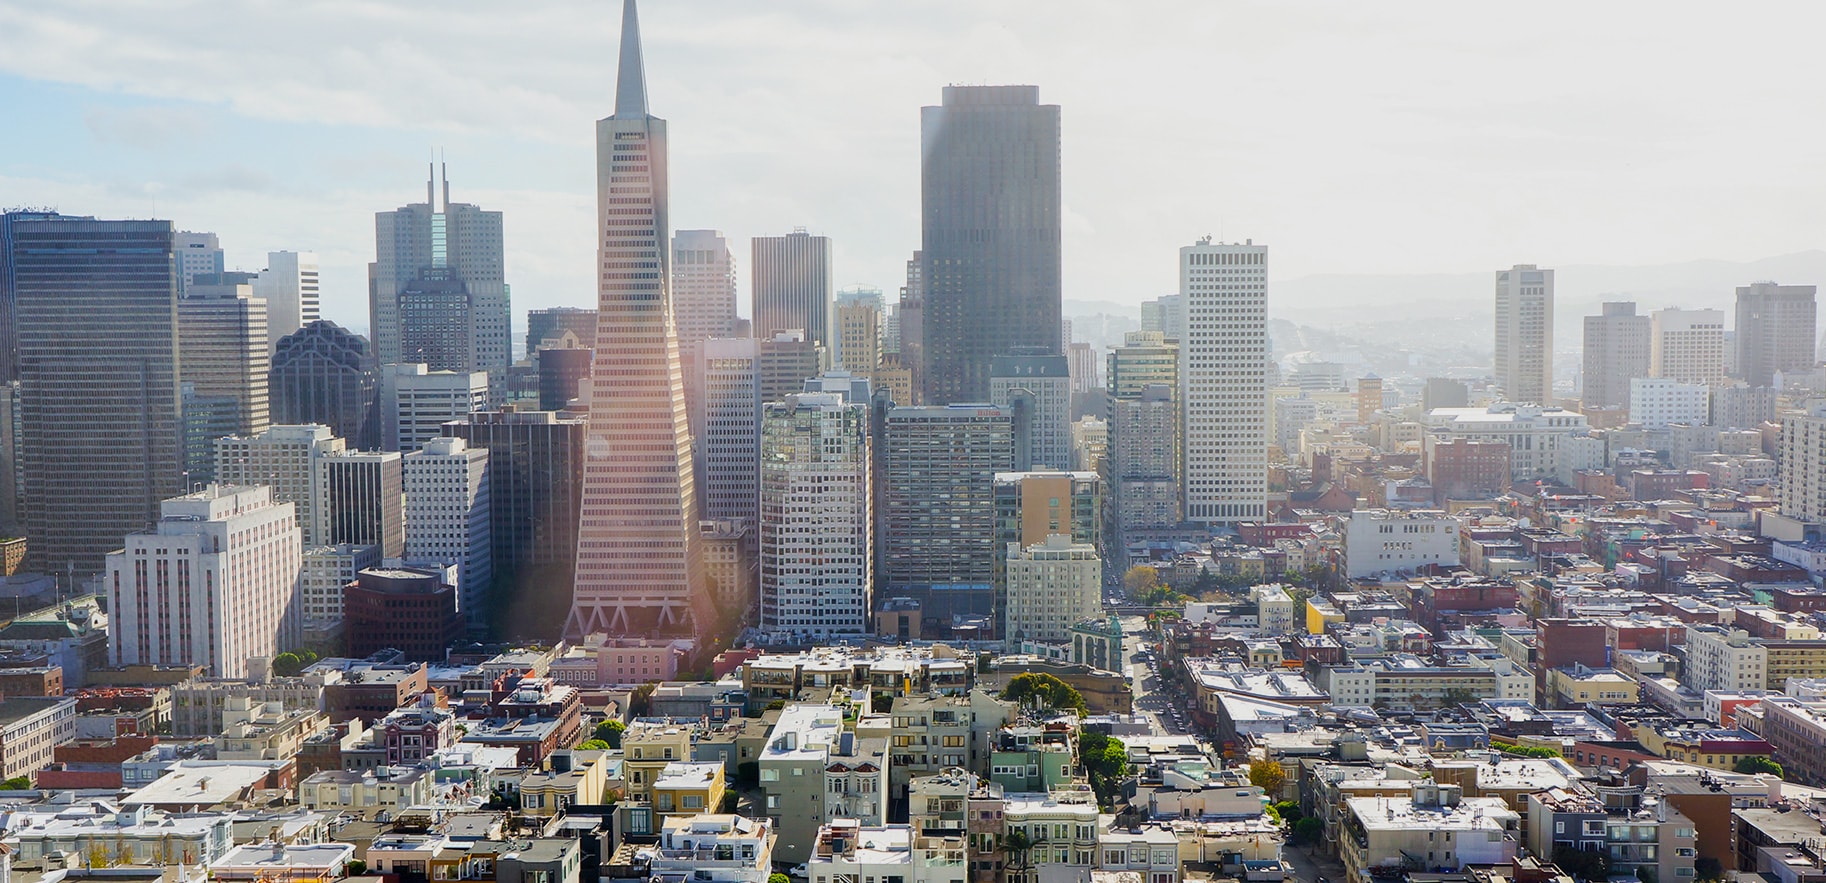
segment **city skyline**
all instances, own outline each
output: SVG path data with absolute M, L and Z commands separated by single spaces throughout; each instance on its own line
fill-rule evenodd
M 696 133 L 677 145 L 679 175 L 704 184 L 679 198 L 678 225 L 721 228 L 735 241 L 800 225 L 833 237 L 838 285 L 861 282 L 892 291 L 906 253 L 917 247 L 917 111 L 950 83 L 1035 83 L 1064 108 L 1065 298 L 1138 302 L 1173 290 L 1170 263 L 1105 261 L 1103 255 L 1143 255 L 1146 242 L 1203 235 L 1278 242 L 1277 281 L 1319 273 L 1464 272 L 1512 264 L 1657 263 L 1697 256 L 1738 260 L 1810 249 L 1822 233 L 1807 209 L 1826 185 L 1806 164 L 1803 136 L 1757 147 L 1756 162 L 1728 132 L 1778 108 L 1808 102 L 1817 78 L 1781 75 L 1796 62 L 1767 44 L 1793 36 L 1763 29 L 1741 47 L 1692 22 L 1640 21 L 1617 10 L 1582 15 L 1576 30 L 1550 11 L 1474 48 L 1439 38 L 1477 23 L 1460 10 L 1349 12 L 1321 21 L 1295 10 L 1178 10 L 1182 27 L 1132 64 L 1079 66 L 1034 51 L 1041 46 L 1135 45 L 1147 21 L 1119 23 L 1113 35 L 1057 17 L 949 6 L 858 12 L 795 5 L 763 11 L 713 8 L 692 19 L 678 9 L 653 9 L 653 53 L 672 69 L 653 89 Z M 379 5 L 355 9 L 356 33 L 323 35 L 376 67 L 400 62 L 372 56 L 380 39 L 404 40 L 418 50 L 482 39 L 550 42 L 531 67 L 450 71 L 437 62 L 397 84 L 351 72 L 307 83 L 316 61 L 218 77 L 222 40 L 129 15 L 73 23 L 65 10 L 0 7 L 0 90 L 15 118 L 44 134 L 0 163 L 0 191 L 8 204 L 47 204 L 104 217 L 170 217 L 178 228 L 219 232 L 234 268 L 258 269 L 266 249 L 313 249 L 323 254 L 326 316 L 357 330 L 368 216 L 411 197 L 423 161 L 440 146 L 472 199 L 508 214 L 508 263 L 522 308 L 588 304 L 588 203 L 587 126 L 609 63 L 581 49 L 614 33 L 614 16 L 589 6 L 558 7 L 522 21 L 459 12 L 417 24 Z M 1150 84 L 1189 81 L 1196 76 L 1246 83 L 1223 106 L 1271 113 L 1243 131 L 1221 125 L 1227 110 L 1185 110 L 1182 91 Z M 141 52 L 106 53 L 90 71 L 33 61 L 69 49 L 69 33 L 105 38 L 117 26 Z M 856 59 L 842 83 L 824 82 L 818 70 L 773 64 L 776 54 L 813 39 Z M 1621 37 L 1637 28 L 1676 46 L 1703 40 L 1726 74 L 1677 66 Z M 1129 164 L 1103 164 L 1091 139 L 1128 114 L 1150 123 Z M 1353 78 L 1253 65 L 1263 53 L 1334 51 Z M 1263 44 L 1208 57 L 1197 37 L 1221 26 L 1249 26 Z M 1551 210 L 1471 214 L 1452 207 L 1473 191 Z M 776 122 L 790 106 L 793 119 L 831 137 L 787 137 Z M 1344 118 L 1358 135 L 1346 142 L 1305 136 Z M 144 77 L 140 58 L 154 48 L 177 60 Z M 1707 213 L 1746 220 L 1721 231 L 1690 223 Z M 258 25 L 257 12 L 229 12 L 225 30 Z M 442 73 L 461 85 L 444 97 L 425 79 Z M 1647 186 L 1664 173 L 1684 182 L 1665 194 Z M 1448 66 L 1461 74 L 1438 84 L 1421 75 Z M 1170 170 L 1195 167 L 1202 173 L 1187 187 Z M 1641 77 L 1665 83 L 1665 91 L 1639 95 Z M 1725 118 L 1696 116 L 1704 104 L 1726 107 Z M 1733 54 L 1753 51 L 1760 64 L 1731 65 Z M 1749 20 L 1716 24 L 1726 32 L 1755 27 Z M 739 35 L 750 51 L 727 52 Z

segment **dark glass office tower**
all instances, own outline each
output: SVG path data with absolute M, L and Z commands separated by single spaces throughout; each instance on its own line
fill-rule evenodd
M 945 87 L 942 106 L 922 108 L 922 206 L 924 313 L 923 379 L 926 403 L 988 402 L 992 359 L 1021 347 L 1040 347 L 1045 354 L 1061 352 L 1060 110 L 1057 105 L 1040 105 L 1037 86 Z
M 280 340 L 272 357 L 269 384 L 272 422 L 282 425 L 322 424 L 330 427 L 339 436 L 347 440 L 351 449 L 372 450 L 380 447 L 376 371 L 368 341 L 330 321 L 318 319 Z
M 18 336 L 24 512 L 31 567 L 80 575 L 101 572 L 105 554 L 120 547 L 126 534 L 146 529 L 158 520 L 160 501 L 181 493 L 182 461 L 178 366 L 177 289 L 169 221 L 109 221 L 59 218 L 17 221 L 11 225 L 11 270 Z

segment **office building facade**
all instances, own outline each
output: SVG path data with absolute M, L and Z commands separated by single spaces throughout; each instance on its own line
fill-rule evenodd
M 110 603 L 109 655 L 111 665 L 201 665 L 214 677 L 237 678 L 248 676 L 248 657 L 269 657 L 295 644 L 301 619 L 298 587 L 302 542 L 291 503 L 274 503 L 267 487 L 211 485 L 202 491 L 164 501 L 156 528 L 127 535 L 125 548 L 107 554 L 105 587 Z
M 703 393 L 694 424 L 699 428 L 695 436 L 703 518 L 708 521 L 736 521 L 752 526 L 756 525 L 759 485 L 760 407 L 758 360 L 758 343 L 750 337 L 706 340 L 694 369 Z
M 752 238 L 752 303 L 753 331 L 758 338 L 767 339 L 781 332 L 800 330 L 805 332 L 805 340 L 830 348 L 835 345 L 831 318 L 835 289 L 829 237 L 810 235 L 802 228 L 784 236 Z
M 293 504 L 304 544 L 308 549 L 325 543 L 318 517 L 316 489 L 321 458 L 347 450 L 346 440 L 336 436 L 329 427 L 317 424 L 301 425 L 276 425 L 257 435 L 224 437 L 215 442 L 215 473 L 220 484 L 241 486 L 264 485 L 271 489 L 274 502 Z
M 320 266 L 318 256 L 312 252 L 276 251 L 268 253 L 266 265 L 253 281 L 254 295 L 266 300 L 268 324 L 269 354 L 280 340 L 321 319 L 320 289 Z
M 441 437 L 428 440 L 420 449 L 401 458 L 405 504 L 405 557 L 415 560 L 430 560 L 458 568 L 459 606 L 471 631 L 486 632 L 490 607 L 489 589 L 493 583 L 490 460 L 487 448 L 470 448 L 461 437 Z
M 1584 317 L 1581 405 L 1587 408 L 1614 408 L 1628 405 L 1631 379 L 1649 377 L 1652 323 L 1648 315 L 1638 315 L 1635 302 L 1605 302 L 1600 315 Z
M 925 403 L 938 405 L 987 401 L 993 357 L 1014 352 L 1016 347 L 1040 347 L 1041 353 L 1059 353 L 1061 320 L 1060 108 L 1041 104 L 1036 86 L 947 86 L 940 105 L 922 108 L 922 209 L 921 288 L 923 315 L 921 370 Z M 907 329 L 903 318 L 903 352 Z
M 390 370 L 381 378 L 382 448 L 389 451 L 409 452 L 416 450 L 426 442 L 443 434 L 442 427 L 446 422 L 467 419 L 468 414 L 486 409 L 489 395 L 488 376 L 485 372 L 434 371 L 422 362 L 389 366 Z
M 516 583 L 534 571 L 560 564 L 568 567 L 575 561 L 587 422 L 548 411 L 478 411 L 465 420 L 445 424 L 444 433 L 464 440 L 469 448 L 488 450 L 490 533 L 493 542 L 492 565 L 496 572 L 512 575 Z
M 1021 470 L 1049 468 L 1062 469 L 1071 466 L 1072 454 L 1070 432 L 1072 393 L 1072 380 L 1069 363 L 1065 355 L 1021 354 L 996 356 L 992 361 L 990 384 L 990 402 L 1008 414 L 1014 428 L 1015 468 Z
M 1267 376 L 1266 287 L 1267 247 L 1252 244 L 1219 244 L 1206 240 L 1180 249 L 1181 289 L 1186 298 L 1187 335 L 1180 348 L 1180 380 L 1182 385 L 1183 515 L 1188 520 L 1209 524 L 1232 524 L 1266 517 Z
M 404 556 L 405 510 L 402 458 L 398 452 L 359 452 L 346 450 L 327 453 L 318 457 L 314 476 L 319 543 L 329 545 L 351 544 L 378 546 L 384 559 Z
M 1013 426 L 1006 412 L 988 405 L 894 407 L 886 411 L 877 459 L 879 474 L 876 498 L 878 584 L 897 597 L 912 597 L 921 604 L 926 621 L 946 628 L 955 616 L 994 616 L 995 474 L 1013 470 Z
M 1817 323 L 1816 285 L 1780 285 L 1769 281 L 1736 288 L 1736 310 L 1733 345 L 1735 349 L 1735 375 L 1753 386 L 1771 386 L 1777 372 L 1807 371 L 1815 366 Z
M 1723 311 L 1714 309 L 1693 310 L 1670 308 L 1651 313 L 1651 349 L 1650 376 L 1670 379 L 1686 383 L 1709 384 L 1720 383 L 1725 379 L 1725 328 Z
M 377 372 L 368 340 L 329 321 L 320 319 L 281 339 L 273 351 L 268 387 L 272 423 L 283 425 L 323 424 L 358 449 L 374 449 L 380 445 Z

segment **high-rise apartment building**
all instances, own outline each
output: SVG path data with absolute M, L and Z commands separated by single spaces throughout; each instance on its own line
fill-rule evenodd
M 881 362 L 883 351 L 883 310 L 880 290 L 858 286 L 839 293 L 835 305 L 836 344 L 832 362 L 837 366 L 860 375 L 871 376 Z
M 318 457 L 313 477 L 319 545 L 353 544 L 378 546 L 384 559 L 404 556 L 405 509 L 402 458 L 398 452 L 361 452 L 344 450 L 329 452 Z
M 694 422 L 703 429 L 696 437 L 697 469 L 702 500 L 702 517 L 707 521 L 736 521 L 754 527 L 757 516 L 759 465 L 760 406 L 757 340 L 750 338 L 728 338 L 705 341 L 694 369 L 704 393 L 697 406 L 701 412 Z
M 834 393 L 807 393 L 787 396 L 784 402 L 768 404 L 763 418 L 759 523 L 761 628 L 813 642 L 868 633 L 872 546 L 869 405 L 849 402 Z
M 489 378 L 485 372 L 432 371 L 422 362 L 389 366 L 390 371 L 383 376 L 381 389 L 382 445 L 385 450 L 407 452 L 416 450 L 426 442 L 441 435 L 443 424 L 455 420 L 465 420 L 471 413 L 486 409 L 488 400 Z
M 275 425 L 256 435 L 223 437 L 215 442 L 215 471 L 219 483 L 238 486 L 264 485 L 271 488 L 274 502 L 293 504 L 304 544 L 307 549 L 328 543 L 318 520 L 318 474 L 321 458 L 347 450 L 346 442 L 325 425 L 307 424 L 303 425 Z
M 596 310 L 570 307 L 529 310 L 525 351 L 529 355 L 537 350 L 544 340 L 557 338 L 567 331 L 572 333 L 583 348 L 593 348 L 598 321 Z
M 1709 417 L 1707 423 L 1720 429 L 1751 429 L 1776 420 L 1779 392 L 1771 387 L 1753 387 L 1741 382 L 1709 385 Z
M 1701 384 L 1684 383 L 1668 378 L 1635 378 L 1630 381 L 1629 421 L 1646 429 L 1665 429 L 1671 424 L 1704 425 L 1709 417 L 1708 387 Z
M 1168 340 L 1162 332 L 1139 331 L 1125 334 L 1123 345 L 1112 349 L 1107 359 L 1107 390 L 1111 399 L 1132 399 L 1140 397 L 1145 388 L 1152 385 L 1164 385 L 1176 394 L 1179 389 L 1179 375 L 1180 345 Z
M 254 295 L 267 301 L 269 352 L 273 350 L 281 339 L 321 319 L 320 292 L 320 273 L 318 256 L 312 252 L 275 251 L 268 253 L 266 268 L 262 269 L 253 282 Z
M 333 546 L 307 546 L 303 552 L 299 591 L 304 629 L 308 637 L 313 634 L 334 635 L 341 625 L 344 617 L 343 589 L 356 579 L 360 571 L 383 564 L 379 547 L 371 545 L 342 544 Z
M 1554 270 L 1519 264 L 1495 274 L 1495 381 L 1506 400 L 1551 405 L 1553 401 L 1552 367 L 1555 293 Z
M 1023 547 L 1011 542 L 1006 550 L 1007 589 L 1005 639 L 1012 648 L 1024 641 L 1070 644 L 1072 627 L 1101 614 L 1102 562 L 1094 545 L 1074 542 L 1069 535 L 1052 534 L 1043 541 Z
M 892 312 L 895 329 L 892 351 L 898 353 L 900 366 L 907 370 L 912 379 L 913 391 L 904 402 L 897 399 L 896 403 L 905 406 L 923 404 L 924 329 L 925 298 L 923 252 L 916 251 L 907 263 L 907 278 Z
M 1753 386 L 1771 386 L 1777 372 L 1805 371 L 1815 366 L 1817 323 L 1816 285 L 1780 285 L 1773 282 L 1758 282 L 1736 288 L 1735 349 L 1735 374 Z
M 997 597 L 996 610 L 1008 609 L 1008 557 L 1011 552 L 1046 542 L 1052 535 L 1064 535 L 1069 542 L 1088 544 L 1095 549 L 1102 548 L 1104 519 L 1102 479 L 1095 471 L 1016 471 L 997 474 L 994 479 L 993 494 L 996 513 L 995 561 L 994 574 Z M 1002 635 L 1012 637 L 1008 621 L 1002 621 Z
M 1636 303 L 1624 301 L 1603 303 L 1601 315 L 1584 317 L 1581 405 L 1586 408 L 1614 408 L 1628 405 L 1631 379 L 1649 376 L 1652 326 L 1650 316 L 1638 315 Z
M 1650 376 L 1688 383 L 1709 384 L 1722 382 L 1726 377 L 1724 315 L 1722 310 L 1702 309 L 1694 310 L 1667 308 L 1651 313 Z
M 599 317 L 592 377 L 585 473 L 572 606 L 564 634 L 574 637 L 600 632 L 620 634 L 684 633 L 712 620 L 699 541 L 695 477 L 686 401 L 671 299 L 666 122 L 648 112 L 635 0 L 625 0 L 614 115 L 597 122 Z
M 413 350 L 436 356 L 439 368 L 463 372 L 486 371 L 493 386 L 504 383 L 511 356 L 510 288 L 505 280 L 502 213 L 451 201 L 447 175 L 440 182 L 435 175 L 427 183 L 427 201 L 376 214 L 377 258 L 369 267 L 370 329 L 379 365 L 424 362 Z
M 1015 468 L 1021 471 L 1046 468 L 1063 469 L 1071 466 L 1072 454 L 1070 435 L 1072 379 L 1068 359 L 1062 355 L 1022 353 L 998 356 L 992 360 L 990 383 L 990 402 L 1008 414 L 1014 430 Z
M 807 341 L 823 345 L 828 350 L 836 344 L 831 319 L 835 289 L 829 237 L 811 235 L 801 227 L 784 236 L 752 238 L 752 283 L 751 287 L 753 328 L 756 338 L 767 339 L 782 331 L 803 330 Z
M 998 616 L 994 608 L 993 573 L 995 530 L 994 476 L 1013 469 L 1013 428 L 1007 413 L 988 405 L 895 407 L 886 411 L 877 459 L 879 474 L 876 499 L 878 583 L 895 597 L 912 597 L 921 604 L 924 622 L 940 629 L 948 628 L 954 616 Z
M 1145 386 L 1136 396 L 1113 399 L 1108 428 L 1108 451 L 1105 463 L 1111 498 L 1111 523 L 1106 526 L 1108 534 L 1120 545 L 1136 532 L 1170 527 L 1182 521 L 1180 474 L 1180 441 L 1183 424 L 1174 388 L 1161 384 Z
M 225 272 L 225 254 L 215 233 L 207 232 L 177 231 L 173 233 L 172 256 L 176 271 L 177 289 L 180 297 L 184 296 L 197 275 L 218 275 Z
M 549 411 L 478 411 L 463 421 L 444 424 L 445 434 L 463 439 L 471 449 L 487 449 L 493 568 L 497 573 L 512 574 L 516 587 L 536 570 L 561 564 L 570 567 L 576 556 L 579 506 L 581 497 L 586 420 L 565 418 Z
M 319 319 L 281 339 L 273 351 L 268 385 L 272 423 L 284 425 L 323 424 L 358 449 L 374 449 L 380 445 L 377 375 L 368 340 L 329 321 Z
M 402 457 L 402 475 L 405 500 L 405 556 L 413 560 L 431 560 L 458 567 L 459 606 L 472 631 L 486 631 L 490 609 L 489 590 L 493 580 L 490 463 L 488 448 L 470 447 L 459 437 L 440 437 L 426 441 L 421 448 Z
M 1101 367 L 1098 360 L 1096 348 L 1088 342 L 1074 341 L 1067 346 L 1067 356 L 1070 368 L 1071 382 L 1071 391 L 1075 396 L 1100 390 L 1103 385 Z
M 157 526 L 126 535 L 125 548 L 107 554 L 105 584 L 110 605 L 109 656 L 111 665 L 202 665 L 215 677 L 246 678 L 248 657 L 270 657 L 295 644 L 301 621 L 298 582 L 301 564 L 301 541 L 292 503 L 273 503 L 269 487 L 211 485 L 201 491 L 163 501 Z
M 31 539 L 27 565 L 41 571 L 99 573 L 108 552 L 119 547 L 122 537 L 158 520 L 161 501 L 179 495 L 182 481 L 181 408 L 178 372 L 177 293 L 171 224 L 163 221 L 112 221 L 56 217 L 12 221 L 10 267 L 19 360 L 19 418 L 24 528 Z
M 982 402 L 988 398 L 992 359 L 1021 347 L 1040 347 L 1043 353 L 1060 352 L 1061 309 L 1060 107 L 1040 104 L 1038 86 L 946 86 L 941 105 L 922 108 L 922 220 L 923 366 L 924 402 L 931 404 Z
M 1212 525 L 1265 518 L 1267 485 L 1267 418 L 1266 245 L 1213 243 L 1208 239 L 1180 249 L 1181 288 L 1187 302 L 1187 334 L 1179 349 L 1183 413 L 1183 514 L 1187 519 Z
M 1780 514 L 1790 519 L 1813 524 L 1826 523 L 1826 404 L 1815 403 L 1806 410 L 1789 413 L 1783 416 L 1779 468 L 1781 483 Z

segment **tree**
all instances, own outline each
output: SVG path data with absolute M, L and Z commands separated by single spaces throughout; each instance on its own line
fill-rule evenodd
M 791 883 L 790 877 L 786 874 L 777 872 L 769 874 L 768 883 Z
M 1285 823 L 1291 825 L 1304 818 L 1297 802 L 1292 800 L 1287 800 L 1271 804 L 1270 812 L 1278 817 Z
M 751 790 L 759 786 L 759 776 L 758 761 L 746 761 L 738 764 L 736 771 L 736 788 L 744 790 Z
M 297 676 L 304 667 L 303 659 L 297 654 L 289 651 L 278 654 L 274 657 L 271 663 L 272 672 L 276 675 L 287 677 Z
M 578 750 L 609 750 L 612 748 L 606 741 L 598 739 L 591 739 L 583 742 L 577 746 Z
M 1002 840 L 1002 846 L 1009 856 L 1009 865 L 1023 866 L 1026 851 L 1031 847 L 1031 841 L 1023 830 L 1017 829 L 1007 834 Z
M 1772 774 L 1779 778 L 1784 776 L 1784 767 L 1767 757 L 1761 756 L 1749 756 L 1741 759 L 1734 765 L 1734 771 L 1743 774 L 1752 774 L 1767 773 Z
M 1278 795 L 1285 783 L 1286 775 L 1284 768 L 1277 762 L 1265 760 L 1251 761 L 1248 767 L 1248 779 L 1251 784 L 1260 788 L 1272 799 Z
M 32 788 L 32 784 L 29 778 L 25 776 L 17 776 L 0 781 L 0 790 L 28 790 Z
M 651 682 L 640 685 L 633 690 L 629 702 L 630 717 L 643 717 L 651 713 L 651 698 L 656 689 L 657 684 Z
M 885 693 L 877 693 L 872 697 L 871 706 L 873 712 L 879 714 L 886 714 L 891 712 L 894 698 L 891 694 Z
M 597 725 L 592 735 L 592 739 L 603 741 L 612 749 L 617 749 L 621 747 L 622 739 L 627 727 L 623 721 L 611 719 Z
M 364 860 L 358 859 L 350 859 L 345 866 L 345 872 L 347 876 L 357 876 L 365 874 L 367 870 L 367 866 Z
M 1714 881 L 1723 879 L 1723 870 L 1722 863 L 1719 859 L 1712 857 L 1699 857 L 1695 863 L 1695 869 L 1698 881 Z
M 1160 584 L 1160 575 L 1157 569 L 1148 565 L 1136 565 L 1129 568 L 1124 574 L 1123 583 L 1125 590 L 1132 596 L 1138 596 Z
M 1315 842 L 1320 839 L 1324 826 L 1322 821 L 1316 817 L 1302 817 L 1292 825 L 1291 843 L 1300 844 L 1306 844 Z
M 1059 709 L 1087 710 L 1087 704 L 1079 691 L 1050 674 L 1026 673 L 1012 678 L 1001 695 L 1002 699 L 1022 703 L 1031 698 L 1036 700 L 1043 706 Z

